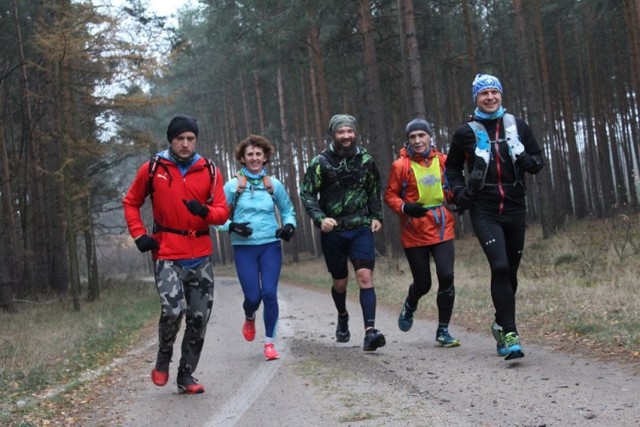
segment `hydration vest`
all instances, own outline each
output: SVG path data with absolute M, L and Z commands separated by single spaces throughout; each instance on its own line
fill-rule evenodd
M 491 144 L 497 142 L 507 142 L 510 156 L 515 168 L 516 158 L 526 150 L 521 142 L 517 131 L 517 127 L 515 117 L 511 114 L 505 113 L 502 118 L 505 130 L 505 140 L 491 141 L 484 125 L 478 121 L 473 120 L 468 123 L 476 136 L 475 155 L 484 161 L 484 165 L 479 167 L 479 162 L 475 162 L 472 174 L 476 173 L 481 174 L 481 183 L 479 188 L 483 188 L 488 168 L 491 155 Z
M 360 180 L 362 169 L 361 165 L 362 159 L 362 155 L 356 155 L 353 167 L 349 171 L 346 167 L 347 160 L 343 159 L 339 162 L 330 154 L 325 151 L 321 153 L 319 158 L 321 165 L 325 167 L 325 170 L 329 171 L 330 177 L 326 186 L 334 185 L 338 185 L 342 187 L 347 187 L 354 184 Z M 323 182 L 323 187 L 325 186 Z

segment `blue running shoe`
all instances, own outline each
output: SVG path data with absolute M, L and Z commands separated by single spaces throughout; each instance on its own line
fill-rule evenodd
M 413 320 L 413 315 L 416 308 L 413 308 L 405 301 L 401 312 L 398 319 L 398 326 L 401 331 L 406 332 L 410 330 L 412 326 Z
M 503 360 L 511 360 L 520 358 L 524 357 L 524 353 L 522 351 L 520 340 L 517 334 L 513 332 L 510 332 L 504 335 L 505 340 L 505 344 L 506 354 Z
M 436 336 L 436 340 L 437 344 L 443 347 L 448 348 L 460 346 L 460 341 L 451 336 L 449 332 L 447 327 L 440 326 L 437 330 Z
M 491 326 L 491 331 L 496 342 L 496 351 L 499 356 L 503 357 L 507 355 L 507 350 L 505 347 L 505 342 L 504 333 L 502 327 L 494 321 Z

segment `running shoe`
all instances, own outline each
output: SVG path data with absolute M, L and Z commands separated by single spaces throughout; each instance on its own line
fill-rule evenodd
M 183 371 L 178 373 L 177 380 L 178 392 L 181 394 L 197 394 L 204 393 L 205 391 L 204 387 L 197 383 L 197 379 L 193 378 L 190 372 Z
M 338 315 L 336 333 L 336 340 L 339 342 L 348 342 L 350 339 L 350 332 L 348 327 L 349 317 L 348 313 L 343 316 Z
M 448 348 L 460 346 L 460 341 L 457 339 L 451 336 L 449 332 L 447 327 L 438 327 L 436 335 L 436 343 L 442 347 Z
M 503 357 L 507 355 L 507 350 L 505 346 L 505 338 L 503 328 L 494 321 L 491 326 L 491 331 L 493 336 L 496 341 L 496 350 L 498 355 Z
M 171 361 L 172 355 L 172 351 L 166 352 L 159 350 L 157 356 L 155 367 L 152 371 L 151 375 L 152 381 L 155 385 L 160 386 L 164 386 L 168 382 L 169 372 L 169 366 Z
M 246 341 L 254 341 L 256 332 L 255 327 L 255 319 L 245 319 L 242 330 L 243 335 Z
M 410 330 L 412 326 L 413 322 L 413 317 L 415 309 L 412 307 L 405 301 L 401 312 L 398 318 L 398 326 L 400 330 L 406 332 Z
M 264 346 L 264 356 L 266 361 L 272 360 L 279 359 L 280 355 L 279 354 L 276 350 L 273 343 L 266 343 Z
M 522 351 L 520 340 L 517 334 L 513 332 L 510 332 L 504 335 L 505 341 L 505 355 L 504 360 L 511 360 L 520 358 L 524 357 L 524 353 Z
M 366 331 L 364 340 L 363 351 L 375 351 L 377 348 L 382 347 L 387 343 L 384 336 L 379 330 L 372 328 Z

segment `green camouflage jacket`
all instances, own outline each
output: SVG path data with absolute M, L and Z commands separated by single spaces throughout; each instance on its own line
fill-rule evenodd
M 328 217 L 336 219 L 338 223 L 336 230 L 346 230 L 370 225 L 373 218 L 382 221 L 381 181 L 379 172 L 371 155 L 363 147 L 358 146 L 356 155 L 348 160 L 338 157 L 330 147 L 312 159 L 307 168 L 303 180 L 300 195 L 305 208 L 315 225 L 319 226 L 323 219 Z

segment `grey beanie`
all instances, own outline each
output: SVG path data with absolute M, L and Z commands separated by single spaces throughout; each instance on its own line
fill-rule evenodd
M 417 130 L 421 130 L 433 137 L 433 131 L 431 125 L 424 119 L 417 118 L 410 121 L 406 126 L 406 134 L 407 140 L 410 133 Z
M 333 116 L 330 120 L 329 125 L 329 135 L 334 136 L 336 131 L 341 127 L 346 126 L 351 128 L 356 132 L 356 120 L 354 116 L 343 114 L 338 114 Z
M 194 133 L 197 138 L 198 132 L 198 127 L 196 119 L 188 116 L 179 115 L 173 118 L 170 122 L 167 129 L 167 137 L 170 143 L 172 142 L 174 138 L 181 134 L 181 133 L 189 131 Z

